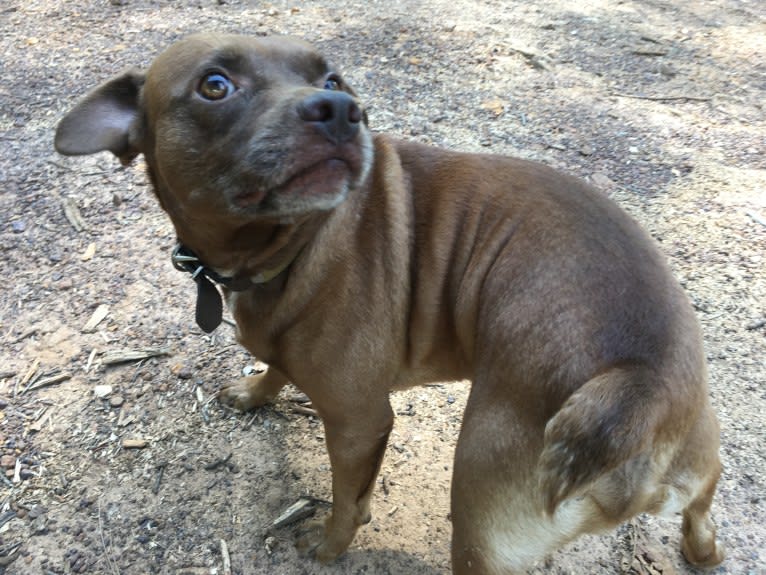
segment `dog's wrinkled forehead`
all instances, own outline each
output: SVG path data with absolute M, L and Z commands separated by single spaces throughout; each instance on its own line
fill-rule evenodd
M 308 43 L 299 39 L 286 36 L 280 37 L 250 37 L 230 35 L 200 34 L 188 37 L 172 45 L 155 59 L 147 73 L 146 91 L 154 98 L 171 98 L 180 96 L 192 88 L 203 74 L 220 69 L 252 79 L 260 77 L 277 77 L 287 81 L 313 82 L 328 72 L 328 65 L 324 57 Z

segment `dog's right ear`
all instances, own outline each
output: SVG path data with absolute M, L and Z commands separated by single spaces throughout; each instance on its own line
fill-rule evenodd
M 142 72 L 131 70 L 120 75 L 99 86 L 63 118 L 57 127 L 54 144 L 57 151 L 65 155 L 85 155 L 103 151 L 109 151 L 119 158 L 123 165 L 127 165 L 142 151 L 143 125 L 141 102 L 141 90 L 146 77 Z

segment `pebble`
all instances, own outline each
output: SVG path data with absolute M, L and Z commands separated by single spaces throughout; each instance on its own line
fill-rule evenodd
M 112 393 L 112 385 L 96 385 L 94 388 L 94 394 L 99 398 L 105 398 Z
M 0 466 L 6 468 L 15 467 L 16 459 L 15 455 L 5 454 L 0 459 Z
M 43 506 L 39 505 L 35 505 L 28 511 L 30 519 L 34 519 L 43 516 L 47 513 L 47 509 Z
M 179 379 L 186 380 L 191 379 L 193 376 L 193 371 L 189 368 L 187 367 L 183 367 L 178 371 L 177 376 Z
M 58 289 L 63 290 L 68 290 L 72 288 L 73 286 L 73 282 L 71 278 L 63 278 L 59 280 L 61 281 L 57 281 L 57 285 Z
M 109 400 L 110 405 L 113 407 L 118 407 L 122 406 L 124 402 L 124 398 L 120 395 L 113 395 Z
M 11 223 L 13 232 L 18 233 L 23 233 L 26 229 L 26 222 L 22 220 L 17 220 Z

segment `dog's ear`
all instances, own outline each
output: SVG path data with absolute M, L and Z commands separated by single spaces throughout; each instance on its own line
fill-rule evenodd
M 142 72 L 131 70 L 113 78 L 97 88 L 64 117 L 57 127 L 54 144 L 57 151 L 65 155 L 85 155 L 103 151 L 111 151 L 125 166 L 142 152 L 143 119 L 140 98 L 145 76 Z

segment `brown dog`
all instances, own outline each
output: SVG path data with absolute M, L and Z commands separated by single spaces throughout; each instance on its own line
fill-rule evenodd
M 265 374 L 240 380 L 221 392 L 222 400 L 244 411 L 272 400 L 288 380 L 306 393 L 323 419 L 333 475 L 333 509 L 325 523 L 310 530 L 298 543 L 326 563 L 345 551 L 360 526 L 370 520 L 370 499 L 393 419 L 388 392 L 425 382 L 470 378 L 473 383 L 456 452 L 452 490 L 453 569 L 456 574 L 514 573 L 580 534 L 613 526 L 640 512 L 683 512 L 683 554 L 694 565 L 714 565 L 723 559 L 708 512 L 719 474 L 718 425 L 709 403 L 704 356 L 693 311 L 652 240 L 612 202 L 582 182 L 536 163 L 496 156 L 459 154 L 371 133 L 354 93 L 311 46 L 293 39 L 198 35 L 179 42 L 160 55 L 146 73 L 124 73 L 96 89 L 60 123 L 55 147 L 63 154 L 89 154 L 108 149 L 126 163 L 143 152 L 156 194 L 172 220 L 183 248 L 175 256 L 178 266 L 193 272 L 199 284 L 198 321 L 208 331 L 220 321 L 220 299 L 209 280 L 222 284 L 242 345 L 271 366 Z

